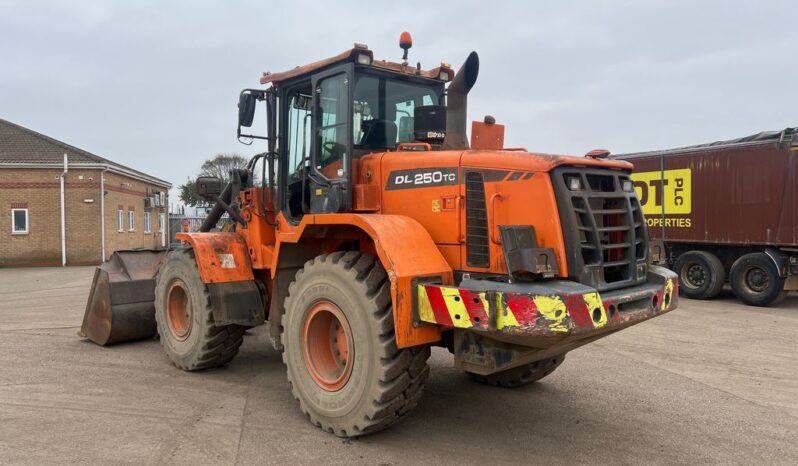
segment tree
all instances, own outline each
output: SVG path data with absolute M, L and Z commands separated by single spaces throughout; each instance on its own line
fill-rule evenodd
M 234 153 L 225 154 L 221 153 L 212 158 L 205 161 L 200 167 L 199 176 L 214 176 L 220 178 L 225 185 L 230 179 L 230 171 L 235 168 L 244 168 L 249 160 L 238 154 Z M 207 205 L 207 201 L 199 197 L 196 192 L 195 179 L 189 178 L 186 183 L 179 186 L 179 199 L 185 204 L 192 207 Z
M 206 160 L 202 165 L 200 171 L 200 176 L 214 176 L 228 182 L 230 178 L 230 170 L 237 168 L 242 168 L 246 166 L 248 160 L 242 156 L 236 153 L 232 153 L 228 154 L 218 154 L 212 159 Z
M 179 198 L 182 203 L 189 206 L 194 207 L 206 204 L 206 201 L 200 198 L 199 197 L 196 192 L 195 180 L 189 178 L 186 182 L 178 187 L 179 191 Z

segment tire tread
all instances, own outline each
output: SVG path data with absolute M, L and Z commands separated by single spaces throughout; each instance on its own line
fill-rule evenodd
M 331 264 L 343 273 L 349 274 L 374 309 L 370 322 L 378 337 L 381 367 L 376 392 L 368 393 L 372 400 L 360 418 L 346 426 L 334 426 L 315 416 L 302 399 L 291 378 L 291 373 L 287 370 L 287 376 L 294 398 L 300 403 L 300 408 L 313 424 L 340 437 L 354 437 L 382 430 L 398 422 L 408 414 L 420 399 L 430 369 L 426 363 L 431 350 L 426 346 L 398 349 L 396 344 L 389 282 L 385 270 L 374 256 L 357 251 L 348 251 L 319 256 L 305 264 L 304 268 L 297 273 L 295 281 L 290 285 L 285 307 L 291 310 L 291 303 L 296 291 L 296 283 L 302 279 L 303 274 L 322 263 Z M 285 351 L 282 359 L 286 364 L 288 359 Z M 282 341 L 286 341 L 284 333 L 283 329 Z
M 486 375 L 481 375 L 469 372 L 465 372 L 474 380 L 489 385 L 507 388 L 514 388 L 533 383 L 551 374 L 565 360 L 565 353 L 528 364 L 492 374 Z
M 178 360 L 171 354 L 171 350 L 161 337 L 162 345 L 169 360 L 177 367 L 185 371 L 195 371 L 219 367 L 229 362 L 236 356 L 243 341 L 243 337 L 246 327 L 232 324 L 217 324 L 213 319 L 213 311 L 207 286 L 202 284 L 202 300 L 205 304 L 204 309 L 200 310 L 205 321 L 205 331 L 200 337 L 200 350 L 189 362 L 182 362 Z M 192 267 L 196 269 L 196 259 L 193 249 L 188 248 L 170 251 L 161 268 L 165 266 L 167 261 L 182 262 L 181 267 Z M 156 321 L 159 335 L 169 332 L 168 325 L 163 319 L 161 312 L 156 311 Z M 160 270 L 156 278 L 156 291 L 161 277 Z

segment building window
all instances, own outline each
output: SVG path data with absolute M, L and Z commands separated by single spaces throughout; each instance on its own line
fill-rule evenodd
M 158 230 L 160 234 L 161 233 L 164 232 L 165 214 L 161 213 L 160 215 L 159 213 L 159 226 Z
M 146 212 L 142 215 L 144 215 L 144 233 L 151 233 L 151 214 L 150 212 Z
M 132 232 L 135 231 L 135 211 L 128 211 L 128 231 Z
M 12 215 L 12 234 L 29 234 L 28 223 L 28 208 L 15 208 L 11 209 Z
M 123 209 L 118 209 L 118 232 L 123 232 L 124 230 L 124 218 Z

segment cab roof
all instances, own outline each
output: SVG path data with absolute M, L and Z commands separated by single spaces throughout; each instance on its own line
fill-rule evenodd
M 371 64 L 369 66 L 411 76 L 417 76 L 429 79 L 434 79 L 438 80 L 442 72 L 446 73 L 447 77 L 446 82 L 451 81 L 454 77 L 454 71 L 447 65 L 443 64 L 438 67 L 426 70 L 417 70 L 414 66 L 382 60 L 377 62 L 373 58 L 373 52 L 366 47 L 362 46 L 356 46 L 337 55 L 313 62 L 302 66 L 298 66 L 291 70 L 276 73 L 264 72 L 260 80 L 261 85 L 271 83 L 278 84 L 283 81 L 341 63 L 352 61 L 356 61 L 358 54 L 367 54 L 371 60 Z

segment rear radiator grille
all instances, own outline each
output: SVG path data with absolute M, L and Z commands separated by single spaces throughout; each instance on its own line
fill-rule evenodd
M 628 175 L 597 169 L 578 169 L 569 167 L 558 169 L 554 179 L 564 225 L 564 235 L 569 250 L 569 266 L 576 277 L 581 281 L 602 290 L 615 288 L 644 281 L 646 277 L 647 233 L 640 203 L 634 193 L 622 191 L 622 184 L 629 181 Z M 570 186 L 575 180 L 577 188 L 572 190 Z
M 482 174 L 478 172 L 467 172 L 465 176 L 466 228 L 466 262 L 469 267 L 489 267 L 490 263 L 487 213 L 484 184 Z
M 642 236 L 639 240 L 631 233 L 634 229 L 631 224 L 630 207 L 629 202 L 625 196 L 617 197 L 603 197 L 572 198 L 577 217 L 579 231 L 586 236 L 585 241 L 580 243 L 583 260 L 586 265 L 592 265 L 603 264 L 604 282 L 609 283 L 630 280 L 635 262 L 632 242 L 642 241 Z

